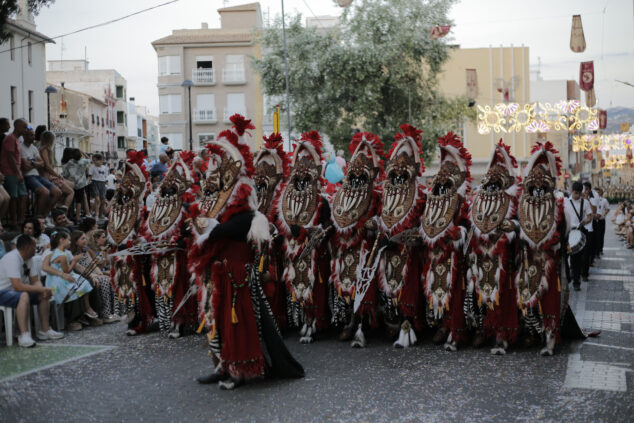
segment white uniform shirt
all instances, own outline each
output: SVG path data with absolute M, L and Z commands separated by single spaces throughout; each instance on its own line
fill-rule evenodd
M 30 161 L 41 160 L 38 148 L 33 144 L 27 147 L 22 141 L 21 146 L 21 150 L 22 158 L 26 159 Z M 36 168 L 32 168 L 24 174 L 27 176 L 37 176 L 40 174 Z
M 564 205 L 564 210 L 566 219 L 568 223 L 568 228 L 576 228 L 580 226 L 580 221 L 584 221 L 588 215 L 592 215 L 592 211 L 589 202 L 586 200 L 581 198 L 575 201 L 571 198 L 566 198 Z M 592 232 L 592 219 L 589 224 L 583 225 L 588 232 Z M 583 210 L 581 210 L 581 204 L 583 200 Z M 577 216 L 578 212 L 581 219 Z
M 599 202 L 597 208 L 597 213 L 602 216 L 599 220 L 604 220 L 603 214 L 604 215 L 609 209 L 609 203 L 607 199 L 602 197 L 600 197 Z
M 10 278 L 20 278 L 24 284 L 29 284 L 29 278 L 25 275 L 24 266 L 25 263 L 29 271 L 29 276 L 38 276 L 38 271 L 34 268 L 31 258 L 25 262 L 19 252 L 16 248 L 3 256 L 0 260 L 0 290 L 7 290 L 14 291 Z

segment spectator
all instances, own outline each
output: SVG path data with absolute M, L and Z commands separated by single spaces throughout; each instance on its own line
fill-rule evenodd
M 117 178 L 115 174 L 115 169 L 111 168 L 107 177 L 106 178 L 106 199 L 108 202 L 113 198 L 116 187 Z
M 64 211 L 59 209 L 57 209 L 52 211 L 52 218 L 54 223 L 56 227 L 64 228 L 68 228 L 74 226 L 73 223 L 69 221 Z
M 42 263 L 44 258 L 50 251 L 50 238 L 46 234 L 42 232 L 43 228 L 43 218 L 42 220 L 35 218 L 30 218 L 25 220 L 22 226 L 22 235 L 26 235 L 35 239 L 36 246 L 34 255 L 32 259 L 34 268 L 40 276 L 45 276 L 42 272 Z M 13 240 L 13 243 L 17 245 L 17 240 L 20 235 Z
M 77 229 L 82 232 L 86 233 L 93 230 L 97 229 L 97 222 L 95 218 L 89 217 L 85 217 L 79 224 Z
M 91 183 L 92 197 L 94 198 L 93 207 L 93 215 L 101 219 L 105 218 L 106 204 L 106 184 L 108 172 L 108 167 L 103 162 L 103 156 L 98 153 L 93 156 L 93 162 L 89 172 L 91 179 Z
M 34 138 L 33 132 L 29 126 L 23 136 L 23 142 L 21 146 L 22 162 L 22 169 L 26 186 L 30 190 L 37 196 L 37 216 L 46 218 L 53 207 L 61 196 L 62 192 L 47 179 L 39 174 L 39 169 L 44 169 L 44 163 L 40 156 L 38 148 L 33 144 Z
M 168 149 L 172 149 L 171 148 L 169 145 L 169 140 L 167 137 L 163 136 L 162 138 L 161 136 L 161 144 L 159 150 L 159 154 L 165 154 Z
M 76 224 L 80 221 L 82 205 L 88 215 L 88 210 L 85 189 L 88 184 L 86 172 L 90 162 L 80 150 L 75 148 L 65 148 L 62 159 L 63 171 L 63 176 L 67 179 L 74 183 L 75 219 Z
M 62 194 L 60 207 L 61 207 L 67 211 L 73 202 L 74 192 L 74 184 L 71 182 L 63 178 L 60 174 L 56 172 L 54 166 L 55 166 L 54 147 L 55 135 L 51 132 L 46 132 L 42 133 L 40 144 L 39 152 L 44 164 L 40 170 L 40 174 L 51 182 L 61 190 Z
M 97 229 L 87 233 L 88 243 L 88 252 L 92 259 L 97 258 L 99 267 L 103 272 L 110 270 L 110 263 L 108 253 L 108 247 L 106 231 L 101 229 Z
M 46 125 L 38 125 L 35 130 L 34 137 L 34 139 L 38 146 L 39 146 L 42 139 L 42 136 L 45 131 L 46 133 Z
M 119 320 L 115 314 L 115 308 L 114 293 L 109 276 L 105 276 L 98 265 L 93 265 L 93 259 L 88 250 L 88 239 L 85 233 L 81 231 L 74 231 L 71 235 L 71 250 L 73 254 L 80 257 L 79 261 L 76 265 L 76 269 L 89 277 L 92 282 L 94 287 L 98 289 L 100 304 L 99 311 L 99 315 L 103 320 L 104 323 L 112 323 Z
M 159 155 L 159 159 L 151 168 L 150 174 L 152 182 L 161 181 L 163 177 L 166 173 L 168 168 L 169 160 L 167 154 L 163 153 Z
M 60 304 L 77 300 L 82 297 L 85 310 L 85 316 L 91 319 L 98 319 L 97 315 L 90 305 L 88 293 L 93 289 L 90 283 L 86 278 L 75 273 L 75 268 L 81 257 L 77 256 L 73 257 L 69 250 L 71 243 L 70 235 L 64 230 L 52 233 L 51 247 L 54 249 L 52 254 L 46 256 L 42 266 L 43 270 L 47 273 L 46 280 L 46 286 L 51 289 L 56 302 Z M 70 321 L 67 328 L 72 331 L 82 330 L 82 327 L 77 318 Z
M 15 308 L 19 331 L 18 344 L 22 347 L 31 347 L 36 345 L 30 334 L 28 324 L 31 304 L 38 304 L 38 311 L 42 330 L 37 333 L 37 337 L 42 340 L 63 338 L 63 334 L 52 330 L 49 325 L 50 299 L 52 295 L 52 290 L 42 286 L 39 276 L 32 263 L 32 258 L 35 252 L 35 241 L 29 236 L 23 235 L 17 238 L 17 248 L 0 258 L 0 305 Z
M 2 144 L 2 154 L 0 154 L 0 171 L 4 176 L 4 187 L 10 196 L 9 215 L 9 226 L 15 229 L 21 225 L 24 220 L 26 212 L 26 200 L 27 192 L 21 168 L 21 151 L 19 139 L 27 131 L 28 123 L 23 119 L 18 119 L 14 121 L 14 131 L 5 137 Z

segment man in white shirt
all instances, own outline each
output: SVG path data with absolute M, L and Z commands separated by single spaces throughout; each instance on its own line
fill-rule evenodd
M 604 191 L 600 188 L 596 189 L 599 199 L 597 207 L 597 212 L 598 218 L 596 222 L 597 226 L 596 230 L 597 246 L 596 250 L 595 257 L 598 258 L 603 254 L 603 250 L 605 233 L 606 223 L 605 219 L 610 210 L 608 201 L 603 195 Z
M 42 286 L 38 273 L 33 264 L 32 259 L 35 253 L 36 245 L 35 240 L 27 235 L 22 235 L 17 239 L 16 248 L 2 257 L 0 261 L 0 306 L 15 308 L 20 334 L 17 341 L 21 347 L 33 347 L 35 343 L 28 330 L 29 311 L 31 304 L 37 303 L 38 307 L 41 329 L 36 336 L 42 340 L 63 338 L 62 334 L 51 329 L 49 325 L 49 300 L 52 295 L 51 289 Z
M 584 259 L 586 262 L 589 249 L 588 242 L 589 233 L 592 227 L 592 218 L 593 216 L 589 201 L 582 197 L 583 185 L 579 182 L 574 182 L 572 186 L 571 197 L 565 199 L 564 206 L 564 210 L 568 231 L 572 229 L 580 229 L 586 236 L 586 245 L 578 254 L 570 255 L 570 264 L 572 275 L 573 286 L 576 291 L 580 290 L 580 277 L 583 271 Z M 587 274 L 583 279 L 587 281 Z
M 596 232 L 598 213 L 597 215 L 597 210 L 599 202 L 599 197 L 595 190 L 592 189 L 592 184 L 588 181 L 583 182 L 583 197 L 589 201 L 592 209 L 593 218 L 592 231 L 590 232 L 588 242 L 590 249 L 588 253 L 588 260 L 584 262 L 584 269 L 583 276 L 587 278 L 589 269 L 594 265 L 594 261 L 597 243 L 596 238 L 597 233 Z

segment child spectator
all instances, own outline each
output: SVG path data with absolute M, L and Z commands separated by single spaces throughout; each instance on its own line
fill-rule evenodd
M 93 162 L 88 173 L 91 179 L 91 194 L 94 199 L 93 206 L 93 215 L 101 219 L 105 218 L 106 202 L 106 184 L 108 172 L 108 167 L 103 162 L 103 157 L 100 153 L 93 156 Z
M 46 275 L 42 271 L 42 263 L 45 257 L 50 251 L 50 238 L 46 234 L 42 232 L 43 228 L 42 220 L 35 218 L 30 218 L 25 220 L 22 226 L 22 235 L 26 235 L 34 238 L 36 245 L 34 256 L 32 257 L 33 267 L 41 277 Z M 17 240 L 19 237 L 18 235 L 12 242 L 17 245 Z
M 75 222 L 79 223 L 81 215 L 82 205 L 83 205 L 87 214 L 89 213 L 87 205 L 87 200 L 85 192 L 85 188 L 88 184 L 86 172 L 90 164 L 90 160 L 86 158 L 80 150 L 75 148 L 65 148 L 62 159 L 63 171 L 63 176 L 74 184 L 75 218 Z
M 2 144 L 2 154 L 0 154 L 0 172 L 4 176 L 3 183 L 6 190 L 10 197 L 9 212 L 9 224 L 14 230 L 21 225 L 26 214 L 26 204 L 27 192 L 26 187 L 21 169 L 21 151 L 19 137 L 23 136 L 27 130 L 28 124 L 24 119 L 18 119 L 14 121 L 14 131 L 5 137 Z
M 110 269 L 110 263 L 108 255 L 108 247 L 106 231 L 100 229 L 96 229 L 87 233 L 88 243 L 88 252 L 92 259 L 97 258 L 99 267 L 106 275 Z
M 117 178 L 115 174 L 115 169 L 111 168 L 107 177 L 106 178 L 106 199 L 108 202 L 113 198 L 116 188 L 116 184 Z
M 60 207 L 67 211 L 73 203 L 74 191 L 74 184 L 71 182 L 63 178 L 54 168 L 55 164 L 54 147 L 55 135 L 51 132 L 46 131 L 42 134 L 40 142 L 39 152 L 43 162 L 44 162 L 43 166 L 40 170 L 40 174 L 51 182 L 61 190 L 62 194 Z
M 90 283 L 86 278 L 74 272 L 75 268 L 81 257 L 77 256 L 73 257 L 69 250 L 71 244 L 70 235 L 65 231 L 59 231 L 52 234 L 51 246 L 54 250 L 52 254 L 48 255 L 43 262 L 42 269 L 47 273 L 46 280 L 46 286 L 51 289 L 55 300 L 59 304 L 74 301 L 83 297 L 83 301 L 85 309 L 85 314 L 88 318 L 95 319 L 98 317 L 90 305 L 88 294 L 93 289 Z M 83 329 L 81 324 L 75 318 L 67 326 L 68 330 L 75 331 Z
M 81 231 L 74 231 L 71 235 L 71 249 L 73 254 L 80 258 L 76 266 L 77 269 L 85 274 L 92 280 L 94 286 L 98 289 L 100 302 L 99 313 L 104 323 L 112 323 L 119 320 L 115 314 L 114 299 L 114 293 L 109 276 L 103 274 L 98 264 L 98 258 L 94 261 L 89 252 L 88 245 L 88 239 L 85 233 Z

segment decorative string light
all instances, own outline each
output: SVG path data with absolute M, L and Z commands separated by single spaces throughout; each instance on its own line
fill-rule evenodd
M 631 146 L 633 136 L 630 134 L 610 134 L 608 135 L 580 135 L 572 137 L 572 148 L 573 152 L 584 151 L 621 151 L 626 149 Z
M 579 131 L 586 130 L 591 131 L 599 128 L 598 111 L 581 105 L 578 99 L 577 100 L 559 101 L 553 105 L 549 103 L 530 103 L 522 105 L 515 103 L 498 103 L 492 107 L 488 105 L 478 105 L 478 130 L 479 134 L 500 133 L 519 132 L 524 131 L 530 133 L 539 132 L 543 133 L 552 130 L 558 131 L 563 130 Z

